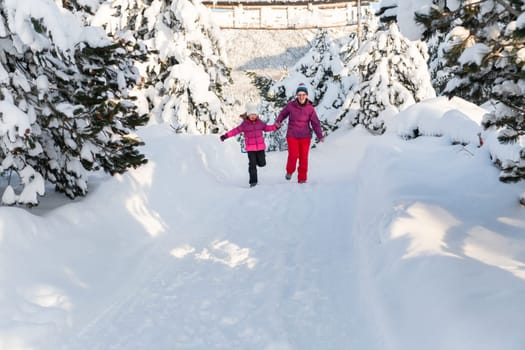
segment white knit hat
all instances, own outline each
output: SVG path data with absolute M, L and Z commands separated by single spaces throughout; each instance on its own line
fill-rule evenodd
M 250 102 L 246 104 L 246 115 L 248 115 L 248 116 L 252 114 L 258 115 L 258 106 L 255 104 Z

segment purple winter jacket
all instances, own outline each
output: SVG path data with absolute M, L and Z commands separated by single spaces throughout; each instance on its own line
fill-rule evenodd
M 287 104 L 279 114 L 276 120 L 276 124 L 281 124 L 284 119 L 289 117 L 287 133 L 286 137 L 299 138 L 312 138 L 312 127 L 319 140 L 323 139 L 322 129 L 317 115 L 312 103 L 308 99 L 304 106 L 301 106 L 296 99 L 295 99 L 287 103 Z
M 236 135 L 244 131 L 245 147 L 246 151 L 254 151 L 265 150 L 266 148 L 263 135 L 263 131 L 267 132 L 277 130 L 277 127 L 274 125 L 268 125 L 264 122 L 258 118 L 253 122 L 246 118 L 240 125 L 233 129 L 225 133 L 228 138 Z

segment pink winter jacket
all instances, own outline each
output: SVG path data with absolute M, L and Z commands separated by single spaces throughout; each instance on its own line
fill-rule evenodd
M 256 151 L 265 150 L 266 148 L 263 135 L 263 131 L 268 132 L 277 130 L 277 127 L 274 125 L 268 125 L 259 118 L 252 122 L 247 117 L 240 125 L 233 129 L 225 133 L 227 138 L 232 137 L 242 132 L 244 133 L 245 143 L 245 147 L 246 151 Z
M 306 104 L 302 107 L 298 102 L 296 98 L 287 104 L 279 114 L 276 120 L 276 124 L 281 124 L 285 118 L 288 118 L 288 122 L 287 137 L 298 138 L 312 138 L 312 128 L 319 140 L 323 140 L 323 136 L 320 122 L 311 101 L 307 100 Z

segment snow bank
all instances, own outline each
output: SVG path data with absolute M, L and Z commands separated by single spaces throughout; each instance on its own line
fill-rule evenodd
M 455 97 L 451 99 L 444 97 L 440 97 L 433 99 L 429 99 L 417 104 L 410 106 L 388 121 L 387 130 L 388 133 L 394 133 L 404 138 L 411 138 L 423 135 L 430 136 L 445 136 L 451 143 L 472 144 L 478 146 L 480 145 L 480 137 L 482 130 L 481 123 L 483 116 L 487 111 L 462 99 Z

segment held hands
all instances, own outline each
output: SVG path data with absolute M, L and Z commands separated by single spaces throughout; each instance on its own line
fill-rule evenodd
M 227 136 L 224 134 L 220 136 L 220 138 L 221 142 L 222 142 L 227 139 Z

